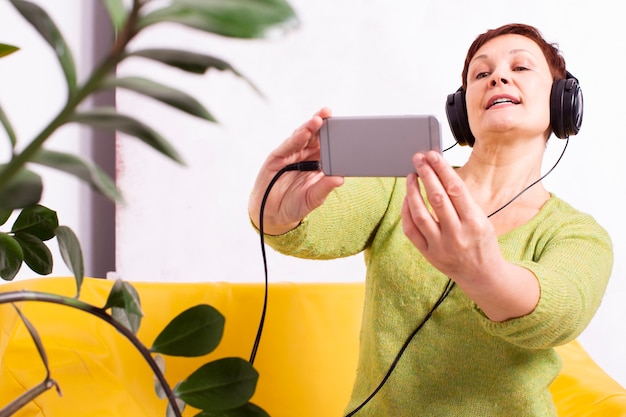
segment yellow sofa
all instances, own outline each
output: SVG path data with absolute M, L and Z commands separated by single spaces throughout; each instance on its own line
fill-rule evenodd
M 274 417 L 340 417 L 348 399 L 355 370 L 363 288 L 361 283 L 276 283 L 270 285 L 266 324 L 254 365 L 261 375 L 253 401 Z M 110 326 L 96 318 L 63 306 L 38 302 L 25 302 L 19 307 L 37 329 L 47 351 L 52 376 L 61 386 L 61 397 L 52 389 L 15 415 L 21 417 L 73 417 L 146 417 L 165 416 L 166 401 L 157 398 L 153 389 L 153 376 L 147 365 L 132 346 Z M 259 284 L 217 283 L 159 283 L 135 282 L 135 286 L 141 298 L 144 316 L 138 336 L 149 346 L 160 331 L 174 316 L 191 306 L 204 303 L 214 306 L 226 317 L 224 337 L 216 351 L 202 358 L 166 358 L 166 377 L 172 386 L 209 360 L 226 356 L 249 358 L 259 321 L 263 298 L 263 286 Z M 626 417 L 626 390 L 599 368 L 576 341 L 558 348 L 564 363 L 562 372 L 551 388 L 560 416 L 596 417 Z M 44 380 L 44 369 L 27 332 L 11 306 L 0 304 L 0 408 L 25 390 Z M 74 279 L 61 278 L 39 278 L 0 285 L 0 292 L 28 289 L 72 296 L 75 291 Z M 103 307 L 113 281 L 88 278 L 83 285 L 81 300 Z M 183 416 L 193 416 L 198 412 L 188 407 Z

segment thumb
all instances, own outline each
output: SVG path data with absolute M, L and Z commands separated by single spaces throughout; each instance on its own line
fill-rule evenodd
M 320 206 L 324 203 L 331 192 L 335 189 L 339 187 L 344 184 L 344 177 L 336 176 L 325 176 L 311 188 L 310 193 L 310 197 L 309 202 L 311 210 Z

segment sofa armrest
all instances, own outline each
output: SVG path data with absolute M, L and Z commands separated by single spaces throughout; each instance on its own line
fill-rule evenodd
M 562 346 L 556 348 L 562 359 L 563 365 L 561 372 L 551 386 L 551 392 L 558 411 L 558 416 L 569 417 L 626 417 L 626 390 L 602 369 L 589 355 L 578 341 L 573 341 Z

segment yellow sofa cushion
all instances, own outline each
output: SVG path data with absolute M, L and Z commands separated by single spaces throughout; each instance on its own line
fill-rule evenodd
M 349 396 L 355 370 L 363 291 L 362 283 L 276 283 L 270 285 L 266 324 L 254 365 L 260 374 L 258 386 L 252 401 L 262 407 L 273 417 L 341 416 Z M 61 386 L 63 397 L 49 390 L 16 416 L 22 417 L 55 416 L 103 417 L 108 416 L 151 417 L 165 415 L 166 401 L 158 399 L 154 391 L 150 369 L 133 347 L 110 326 L 96 318 L 64 306 L 27 301 L 19 307 L 39 331 L 49 358 L 52 376 Z M 200 358 L 166 358 L 166 377 L 172 386 L 212 359 L 228 356 L 249 358 L 260 318 L 264 287 L 260 284 L 222 283 L 161 283 L 135 282 L 135 286 L 141 298 L 144 316 L 138 336 L 149 346 L 164 326 L 177 314 L 194 305 L 205 303 L 214 306 L 226 317 L 224 338 L 215 352 Z M 563 372 L 551 387 L 560 416 L 626 416 L 626 391 L 597 365 L 576 341 L 558 349 L 564 360 Z M 3 304 L 0 308 L 0 407 L 44 379 L 44 370 L 29 335 L 10 306 Z M 76 289 L 72 278 L 39 278 L 0 285 L 0 292 L 28 289 L 72 296 Z M 82 300 L 101 307 L 105 302 L 113 281 L 90 278 L 85 281 L 81 295 Z M 188 408 L 183 416 L 193 416 L 198 411 Z

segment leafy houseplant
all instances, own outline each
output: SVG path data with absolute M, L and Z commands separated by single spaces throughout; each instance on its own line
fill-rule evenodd
M 270 30 L 294 28 L 297 24 L 295 13 L 285 0 L 174 0 L 155 2 L 148 0 L 133 0 L 128 9 L 122 0 L 100 0 L 106 8 L 116 35 L 111 50 L 83 82 L 79 83 L 72 54 L 59 29 L 43 8 L 26 0 L 8 0 L 53 49 L 63 71 L 67 88 L 65 107 L 31 140 L 19 151 L 17 135 L 0 105 L 0 122 L 10 143 L 11 155 L 0 163 L 0 225 L 4 225 L 15 214 L 16 218 L 9 231 L 0 231 L 0 278 L 12 281 L 24 263 L 37 274 L 46 275 L 52 273 L 53 257 L 46 243 L 56 237 L 63 260 L 74 275 L 77 289 L 75 298 L 42 292 L 26 291 L 0 293 L 0 304 L 11 303 L 26 326 L 48 371 L 43 383 L 31 388 L 0 411 L 0 417 L 11 415 L 37 396 L 57 385 L 49 371 L 45 349 L 35 327 L 14 303 L 29 301 L 61 304 L 96 316 L 114 327 L 134 345 L 155 373 L 157 394 L 168 399 L 167 416 L 180 416 L 186 403 L 203 411 L 197 416 L 267 416 L 261 408 L 249 402 L 255 388 L 258 375 L 250 363 L 240 358 L 219 359 L 203 366 L 172 389 L 163 376 L 163 355 L 198 356 L 211 352 L 220 342 L 224 324 L 224 317 L 209 305 L 194 306 L 172 320 L 148 349 L 136 336 L 142 317 L 140 300 L 132 284 L 119 280 L 114 283 L 105 306 L 93 306 L 80 300 L 80 291 L 84 276 L 82 253 L 78 239 L 71 229 L 60 225 L 55 211 L 40 204 L 44 184 L 42 178 L 30 167 L 37 164 L 60 170 L 86 181 L 95 190 L 120 203 L 122 197 L 113 180 L 95 164 L 79 156 L 45 149 L 46 141 L 62 126 L 73 123 L 125 133 L 139 139 L 149 147 L 177 162 L 184 163 L 175 148 L 151 127 L 112 108 L 85 108 L 86 99 L 99 91 L 120 88 L 133 91 L 210 122 L 217 122 L 206 108 L 195 98 L 181 91 L 140 76 L 119 78 L 115 74 L 115 67 L 124 60 L 138 57 L 153 60 L 193 74 L 204 74 L 210 69 L 232 72 L 247 81 L 245 77 L 226 62 L 216 57 L 178 49 L 153 49 L 131 50 L 132 42 L 146 28 L 163 23 L 174 23 L 205 32 L 235 38 L 261 38 Z M 0 43 L 0 59 L 19 51 L 18 47 Z M 237 386 L 233 392 L 224 393 L 226 385 Z M 10 62 L 4 59 L 0 65 Z

